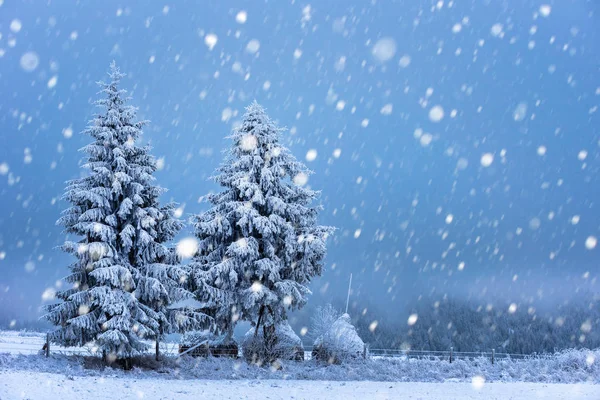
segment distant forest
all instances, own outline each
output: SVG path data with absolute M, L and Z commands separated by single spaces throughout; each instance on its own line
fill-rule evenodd
M 367 311 L 363 314 L 364 307 L 353 307 L 349 313 L 362 339 L 372 348 L 398 349 L 403 348 L 418 350 L 447 351 L 452 346 L 455 351 L 490 351 L 495 348 L 497 352 L 520 354 L 548 353 L 567 348 L 600 348 L 600 296 L 589 296 L 585 299 L 562 304 L 551 309 L 542 311 L 519 305 L 514 313 L 510 313 L 508 304 L 481 305 L 473 301 L 452 299 L 432 300 L 421 299 L 418 306 L 408 310 L 399 311 L 396 315 L 372 305 L 367 305 Z M 290 314 L 291 325 L 298 333 L 302 327 L 311 327 L 310 318 L 314 308 Z M 47 323 L 40 321 L 19 321 L 14 329 L 44 331 L 49 328 Z M 9 329 L 10 318 L 0 316 L 0 329 Z M 417 314 L 417 321 L 411 326 L 407 325 L 407 317 L 411 314 Z M 305 344 L 311 343 L 310 331 L 303 340 Z M 373 321 L 377 321 L 377 326 L 372 333 L 370 327 Z M 343 302 L 335 302 L 336 306 Z
M 448 351 L 452 345 L 455 351 L 475 352 L 496 350 L 497 352 L 520 354 L 547 353 L 568 348 L 600 348 L 600 297 L 588 296 L 586 301 L 580 300 L 555 307 L 551 310 L 540 311 L 530 307 L 521 305 L 509 312 L 509 304 L 479 305 L 473 301 L 450 299 L 420 301 L 418 307 L 395 314 L 373 307 L 367 307 L 367 312 L 363 313 L 364 308 L 351 310 L 350 315 L 361 337 L 371 348 L 386 349 L 405 349 L 439 351 Z M 310 326 L 310 322 L 303 319 L 297 319 L 292 326 L 298 330 L 302 326 Z M 408 326 L 407 319 L 410 314 L 417 314 L 417 319 L 413 326 Z M 373 321 L 377 321 L 377 327 L 371 331 Z

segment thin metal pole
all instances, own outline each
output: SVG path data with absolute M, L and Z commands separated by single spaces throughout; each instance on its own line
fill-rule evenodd
M 346 308 L 345 313 L 347 314 L 348 312 L 349 300 L 351 288 L 352 280 L 352 274 L 351 272 L 350 277 L 348 290 L 347 297 Z

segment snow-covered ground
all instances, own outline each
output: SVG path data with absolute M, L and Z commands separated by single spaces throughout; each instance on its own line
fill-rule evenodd
M 443 360 L 374 357 L 369 360 L 357 360 L 339 365 L 328 365 L 311 360 L 300 362 L 285 361 L 281 370 L 251 365 L 242 360 L 166 356 L 158 363 L 150 356 L 136 358 L 132 372 L 105 366 L 98 357 L 92 356 L 88 348 L 68 349 L 75 352 L 63 352 L 55 346 L 49 358 L 37 354 L 45 339 L 42 334 L 15 332 L 0 332 L 0 400 L 25 399 L 75 399 L 100 397 L 125 399 L 258 398 L 278 399 L 282 398 L 309 399 L 332 398 L 484 399 L 600 399 L 600 350 L 577 350 L 565 351 L 551 356 L 517 360 L 503 359 L 492 365 L 488 358 L 460 359 L 451 364 Z
M 530 400 L 534 399 L 595 400 L 600 399 L 600 386 L 588 384 L 487 383 L 479 384 L 452 382 L 442 384 L 438 383 L 352 382 L 282 380 L 224 380 L 220 381 L 200 380 L 144 379 L 115 377 L 110 375 L 103 377 L 67 377 L 63 374 L 54 374 L 26 371 L 12 372 L 3 370 L 0 374 L 0 398 L 9 400 L 16 399 L 51 399 L 72 400 L 106 398 L 123 400 L 130 399 L 280 399 L 426 399 L 431 400 L 454 399 L 495 399 Z
M 63 374 L 74 377 L 83 376 L 101 377 L 114 376 L 122 378 L 131 377 L 138 379 L 190 379 L 238 380 L 253 379 L 355 381 L 422 382 L 470 382 L 482 379 L 488 382 L 580 383 L 592 383 L 600 386 L 600 363 L 596 362 L 600 357 L 600 350 L 593 351 L 567 351 L 550 357 L 524 360 L 500 360 L 493 365 L 487 359 L 457 360 L 451 364 L 445 361 L 411 359 L 407 360 L 393 359 L 358 360 L 337 365 L 330 365 L 312 360 L 298 362 L 284 361 L 280 370 L 248 364 L 241 359 L 193 358 L 187 356 L 182 358 L 166 357 L 158 363 L 150 356 L 135 359 L 133 371 L 124 371 L 118 367 L 106 367 L 98 357 L 65 355 L 56 354 L 48 358 L 36 355 L 22 355 L 0 354 L 0 371 L 25 371 Z

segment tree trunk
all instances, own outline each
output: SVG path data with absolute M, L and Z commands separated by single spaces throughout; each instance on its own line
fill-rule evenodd
M 161 337 L 162 331 L 162 325 L 163 324 L 159 323 L 159 327 L 158 332 L 156 336 L 155 349 L 155 360 L 158 361 L 159 361 L 159 356 L 160 352 L 159 345 Z
M 264 339 L 265 353 L 267 360 L 270 364 L 276 360 L 277 356 L 274 351 L 277 340 L 275 333 L 275 325 L 264 325 L 263 330 Z
M 255 331 L 254 337 L 256 337 L 258 332 L 261 321 L 264 311 L 264 305 L 260 307 L 259 311 L 259 315 Z
M 226 344 L 232 343 L 233 341 L 233 326 L 232 324 L 228 324 L 227 331 L 225 339 L 223 343 Z M 208 349 L 208 345 L 207 343 L 207 347 Z

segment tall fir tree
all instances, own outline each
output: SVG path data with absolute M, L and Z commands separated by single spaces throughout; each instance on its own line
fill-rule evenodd
M 80 345 L 94 341 L 103 352 L 121 358 L 126 358 L 148 347 L 141 339 L 154 338 L 175 328 L 190 328 L 197 324 L 196 316 L 181 310 L 169 310 L 169 303 L 192 295 L 183 287 L 188 275 L 180 266 L 172 250 L 165 246 L 182 228 L 182 223 L 174 217 L 174 204 L 159 205 L 159 197 L 165 190 L 153 184 L 156 163 L 147 146 L 141 147 L 137 145 L 146 121 L 137 121 L 135 108 L 127 104 L 127 91 L 118 88 L 123 75 L 113 62 L 110 67 L 110 83 L 99 82 L 104 97 L 95 103 L 104 111 L 94 118 L 84 133 L 92 137 L 94 141 L 82 149 L 87 155 L 83 167 L 90 171 L 86 176 L 68 182 L 64 197 L 71 205 L 57 222 L 65 228 L 66 233 L 80 237 L 79 242 L 67 241 L 61 248 L 77 258 L 70 266 L 71 274 L 64 279 L 73 286 L 56 294 L 61 302 L 48 306 L 45 318 L 59 327 L 51 334 L 51 341 L 67 346 Z
M 285 311 L 303 306 L 310 292 L 307 286 L 312 278 L 321 274 L 326 250 L 326 239 L 334 228 L 317 225 L 319 206 L 311 206 L 312 201 L 318 197 L 318 193 L 303 186 L 310 172 L 280 142 L 281 131 L 258 103 L 254 102 L 246 110 L 242 124 L 232 134 L 233 145 L 213 179 L 223 187 L 223 192 L 207 195 L 204 199 L 212 205 L 209 210 L 193 218 L 196 236 L 199 241 L 199 252 L 191 264 L 198 297 L 212 313 L 220 331 L 230 336 L 237 320 L 251 321 L 257 329 L 263 328 L 265 341 L 273 341 L 275 323 L 287 318 Z

